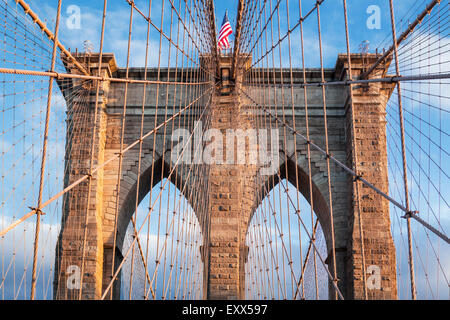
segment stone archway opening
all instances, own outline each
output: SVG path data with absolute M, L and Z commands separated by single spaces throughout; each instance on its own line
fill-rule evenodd
M 306 232 L 305 227 L 310 235 L 315 234 L 315 244 L 322 258 L 327 256 L 327 246 L 322 228 L 316 214 L 311 215 L 311 207 L 304 195 L 292 184 L 287 179 L 281 179 L 266 195 L 254 213 L 250 222 L 246 238 L 246 245 L 250 248 L 245 268 L 246 276 L 246 299 L 328 299 L 329 292 L 328 283 L 328 277 L 324 265 L 320 260 Z M 296 214 L 297 204 L 304 226 L 300 222 Z
M 136 216 L 136 228 L 143 226 L 133 251 L 126 259 L 121 274 L 120 299 L 142 300 L 146 298 L 151 299 L 201 299 L 203 295 L 203 265 L 201 257 L 200 248 L 203 242 L 203 237 L 200 225 L 193 209 L 188 200 L 173 183 L 163 177 L 145 196 L 138 205 L 137 212 L 133 213 L 133 220 Z M 134 226 L 130 219 L 123 241 L 122 252 L 127 252 L 135 237 Z M 149 207 L 153 207 L 148 219 L 144 220 L 150 211 Z

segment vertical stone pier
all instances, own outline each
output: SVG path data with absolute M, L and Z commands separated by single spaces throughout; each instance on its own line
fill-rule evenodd
M 105 254 L 102 231 L 103 225 L 103 188 L 104 184 L 103 169 L 99 169 L 91 178 L 91 189 L 89 193 L 89 179 L 82 182 L 64 196 L 63 216 L 56 251 L 54 294 L 54 299 L 78 299 L 79 290 L 76 284 L 76 278 L 82 279 L 82 299 L 100 299 L 102 292 L 102 285 L 104 281 L 103 264 Z M 90 173 L 91 151 L 92 142 L 94 143 L 93 168 L 103 163 L 104 159 L 107 121 L 106 108 L 107 97 L 109 90 L 109 81 L 104 81 L 100 83 L 97 111 L 97 121 L 95 120 L 96 98 L 96 90 L 97 82 L 78 79 L 66 79 L 59 83 L 60 87 L 67 87 L 73 90 L 63 90 L 68 102 L 67 120 L 66 157 L 67 168 L 64 179 L 64 187 L 69 186 L 83 176 Z M 76 59 L 88 67 L 92 75 L 109 78 L 117 68 L 113 53 L 103 55 L 100 76 L 98 72 L 99 54 L 83 54 Z M 78 73 L 75 66 L 69 64 L 65 67 L 73 73 Z M 92 135 L 96 121 L 99 125 L 93 138 Z M 88 227 L 85 233 L 85 223 Z M 89 208 L 87 207 L 89 194 Z M 85 252 L 83 261 L 83 251 Z
M 243 105 L 240 97 L 226 78 L 226 87 L 218 89 L 211 110 L 211 128 L 220 130 L 224 138 L 223 144 L 224 148 L 223 154 L 224 164 L 211 164 L 209 179 L 210 209 L 209 251 L 207 253 L 210 263 L 204 268 L 207 273 L 207 299 L 245 299 L 245 264 L 248 252 L 245 241 L 250 216 L 256 208 L 255 184 L 257 171 L 256 163 L 251 163 L 249 154 L 255 151 L 257 146 L 247 134 L 247 129 L 254 129 L 251 111 Z M 220 65 L 221 75 L 229 76 L 231 68 L 231 57 L 220 57 Z
M 364 184 L 359 183 L 361 222 L 362 220 L 365 258 L 365 270 L 363 270 L 356 190 L 353 179 L 349 177 L 348 185 L 353 187 L 349 192 L 351 207 L 349 214 L 349 233 L 347 251 L 347 272 L 346 299 L 364 299 L 364 287 L 362 271 L 366 273 L 367 299 L 397 299 L 396 262 L 396 255 L 390 227 L 389 201 Z M 357 156 L 358 161 L 356 171 L 365 179 L 387 194 L 389 193 L 386 129 L 386 105 L 395 87 L 394 83 L 372 83 L 368 85 L 353 85 L 353 101 L 354 115 L 353 124 L 355 132 Z M 357 79 L 370 66 L 378 59 L 378 55 L 372 54 L 351 54 L 353 79 Z M 351 130 L 352 123 L 349 97 L 347 93 L 346 106 L 346 127 L 347 163 L 351 168 L 353 154 Z M 348 74 L 347 55 L 339 55 L 336 71 L 340 75 L 339 80 L 346 79 Z M 387 77 L 386 73 L 391 60 L 387 59 L 386 64 L 382 64 L 371 74 L 370 78 L 378 78 Z

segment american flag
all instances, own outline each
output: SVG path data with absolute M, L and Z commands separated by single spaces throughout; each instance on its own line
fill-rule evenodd
M 233 33 L 231 26 L 228 19 L 227 13 L 226 11 L 223 21 L 222 26 L 220 30 L 218 42 L 218 45 L 219 49 L 223 50 L 229 48 L 230 48 L 228 37 L 230 35 Z

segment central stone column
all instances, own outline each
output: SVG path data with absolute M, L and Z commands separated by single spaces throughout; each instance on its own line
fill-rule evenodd
M 255 132 L 247 129 L 254 129 L 251 111 L 242 105 L 241 98 L 227 82 L 217 92 L 213 100 L 211 111 L 211 128 L 220 130 L 223 138 L 223 162 L 211 164 L 209 177 L 210 215 L 208 249 L 207 254 L 208 260 L 205 270 L 207 274 L 206 295 L 207 299 L 245 299 L 245 264 L 248 252 L 245 241 L 249 220 L 252 213 L 256 208 L 255 184 L 257 172 L 257 165 L 251 159 L 255 154 L 256 149 Z M 231 69 L 231 57 L 220 57 L 220 74 L 228 76 Z

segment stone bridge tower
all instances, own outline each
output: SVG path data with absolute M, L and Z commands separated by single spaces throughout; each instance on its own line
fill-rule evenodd
M 139 203 L 154 185 L 166 176 L 172 165 L 164 155 L 170 152 L 171 129 L 169 125 L 165 130 L 143 142 L 142 166 L 139 187 L 137 191 L 137 174 L 138 152 L 133 149 L 124 154 L 118 208 L 116 212 L 118 161 L 105 164 L 92 178 L 91 199 L 88 199 L 87 183 L 82 183 L 66 195 L 62 225 L 57 247 L 54 290 L 55 299 L 77 299 L 78 290 L 67 288 L 68 266 L 80 264 L 83 245 L 81 231 L 87 214 L 87 240 L 83 281 L 83 299 L 99 299 L 111 278 L 113 256 L 116 265 L 121 263 L 123 239 L 136 205 L 136 190 Z M 244 299 L 244 267 L 248 252 L 245 242 L 247 228 L 254 212 L 278 178 L 268 176 L 261 180 L 256 165 L 242 164 L 210 165 L 207 171 L 200 171 L 203 191 L 206 196 L 206 209 L 192 203 L 203 229 L 204 242 L 201 248 L 204 266 L 204 294 L 207 299 Z M 83 111 L 70 113 L 68 120 L 67 144 L 78 147 L 66 150 L 77 150 L 76 154 L 66 154 L 68 170 L 65 179 L 67 185 L 89 172 L 90 146 L 93 137 L 89 134 L 96 120 L 99 125 L 95 137 L 94 166 L 100 165 L 119 152 L 121 122 L 124 103 L 125 82 L 107 81 L 108 78 L 125 78 L 125 70 L 117 67 L 113 54 L 103 54 L 101 74 L 106 80 L 102 82 L 99 99 L 98 118 L 94 120 L 95 98 L 95 82 L 90 84 L 75 79 L 58 82 L 64 88 L 84 86 L 89 98 Z M 354 125 L 358 147 L 359 173 L 382 190 L 388 193 L 385 108 L 394 86 L 386 83 L 372 83 L 366 86 L 355 86 L 353 96 L 355 111 Z M 337 166 L 331 165 L 331 173 L 338 284 L 346 299 L 363 299 L 362 272 L 362 268 L 354 191 L 351 177 Z M 376 265 L 381 273 L 381 287 L 368 292 L 369 299 L 395 299 L 397 295 L 395 251 L 390 230 L 389 202 L 364 185 L 361 189 L 361 208 L 364 225 L 364 241 L 367 266 Z M 326 86 L 330 151 L 336 159 L 352 167 L 352 158 L 348 86 Z M 255 106 L 235 88 L 227 88 L 217 87 L 210 98 L 210 127 L 225 131 L 229 129 L 248 129 L 253 127 L 251 113 Z M 312 149 L 312 177 L 314 208 L 322 226 L 330 255 L 331 233 L 326 162 L 322 154 Z M 309 200 L 309 183 L 306 144 L 300 138 L 289 135 L 287 144 L 298 148 L 287 148 L 280 157 L 278 169 L 281 176 L 287 176 L 295 186 L 296 172 L 300 191 Z M 143 84 L 129 84 L 128 89 L 124 142 L 125 146 L 139 139 Z M 310 114 L 311 139 L 318 145 L 324 145 L 321 87 L 309 87 L 308 92 L 308 103 Z M 155 116 L 162 111 L 156 109 L 156 84 L 147 85 L 146 115 L 144 133 L 154 128 Z M 347 79 L 346 55 L 339 55 L 335 68 L 325 70 L 326 82 Z M 360 74 L 379 57 L 374 54 L 352 54 L 353 78 Z M 294 90 L 296 124 L 305 123 L 303 91 L 298 85 Z M 177 176 L 169 178 L 177 187 L 185 185 L 191 188 L 182 192 L 192 194 L 200 183 L 185 183 L 194 177 Z M 94 75 L 99 64 L 98 54 L 78 55 L 76 59 L 88 65 Z M 225 77 L 230 74 L 231 58 L 220 57 L 220 75 Z M 144 69 L 131 67 L 129 79 L 144 80 Z M 320 70 L 307 69 L 308 82 L 320 82 Z M 385 76 L 389 65 L 379 66 L 373 76 Z M 157 69 L 148 69 L 147 80 L 157 80 Z M 295 83 L 302 83 L 302 70 L 293 70 Z M 278 82 L 284 72 L 287 79 L 289 70 L 276 69 L 275 78 Z M 69 90 L 64 90 L 69 111 L 75 98 L 70 97 Z M 234 85 L 245 87 L 238 69 Z M 113 298 L 119 298 L 120 279 L 115 283 Z M 169 90 L 173 90 L 171 86 L 162 86 L 158 89 L 162 96 Z M 117 242 L 114 248 L 114 223 L 117 219 Z M 76 73 L 76 67 L 67 64 L 67 71 Z M 201 99 L 199 105 L 209 103 L 208 99 Z M 84 117 L 89 121 L 80 122 L 76 117 Z M 305 128 L 297 125 L 299 131 L 305 134 Z M 287 117 L 288 124 L 293 122 L 292 115 Z M 161 75 L 167 74 L 168 70 L 161 69 Z M 249 144 L 249 149 L 259 146 Z M 331 259 L 327 259 L 331 271 Z M 230 94 L 221 94 L 229 89 Z

